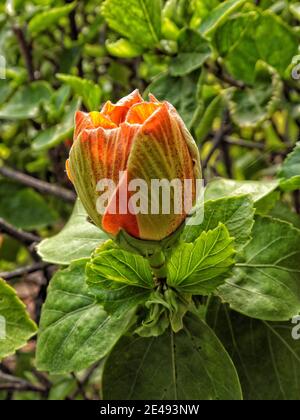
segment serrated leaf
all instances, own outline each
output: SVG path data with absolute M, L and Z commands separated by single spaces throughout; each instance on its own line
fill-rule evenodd
M 300 341 L 292 339 L 292 329 L 297 325 L 289 323 L 273 323 L 251 319 L 229 310 L 226 306 L 215 301 L 209 308 L 207 321 L 222 342 L 234 362 L 238 372 L 245 400 L 254 401 L 263 401 L 300 400 L 300 384 L 298 379 L 300 374 Z
M 146 93 L 151 93 L 156 96 L 160 100 L 167 100 L 175 107 L 187 125 L 190 126 L 197 106 L 196 91 L 195 86 L 198 82 L 199 76 L 196 71 L 196 74 L 192 74 L 184 77 L 173 77 L 167 74 L 161 75 L 154 80 L 147 89 Z
M 298 143 L 292 153 L 289 154 L 284 163 L 281 169 L 278 174 L 278 176 L 280 179 L 280 186 L 283 190 L 288 191 L 292 191 L 300 189 L 300 143 Z
M 151 271 L 149 263 L 146 259 L 138 255 L 116 248 L 105 250 L 101 250 L 95 254 L 89 264 L 91 270 L 98 274 L 98 283 L 100 283 L 107 280 L 113 282 L 138 286 L 136 287 L 150 288 L 150 289 L 154 287 L 153 277 Z
M 285 23 L 282 18 L 267 10 L 262 14 L 255 31 L 255 39 L 260 58 L 278 71 L 280 75 L 284 75 L 293 58 L 298 53 L 299 40 L 298 36 L 291 26 Z M 270 37 L 270 32 L 273 36 Z M 274 49 L 274 44 L 277 47 Z
M 299 284 L 300 262 L 300 230 L 285 222 L 266 217 L 258 217 L 253 230 L 253 238 L 244 251 L 244 258 L 237 264 L 232 278 L 219 288 L 219 296 L 235 310 L 253 318 L 271 321 L 285 321 L 300 313 L 300 288 Z
M 229 107 L 233 121 L 238 125 L 242 127 L 255 127 L 270 117 L 276 110 L 276 108 L 279 104 L 283 86 L 280 78 L 276 71 L 264 63 L 259 61 L 256 65 L 253 87 L 247 87 L 243 90 L 237 89 L 232 90 L 232 94 L 228 95 L 229 99 Z
M 212 52 L 210 45 L 206 39 L 202 37 L 199 33 L 193 30 L 189 29 L 184 29 L 180 35 L 178 42 L 178 46 L 179 52 L 177 56 L 172 60 L 170 67 L 170 74 L 173 76 L 184 76 L 201 67 L 204 63 L 210 56 Z
M 257 11 L 259 10 L 244 14 L 239 14 L 228 20 L 225 24 L 218 28 L 214 38 L 217 48 L 224 58 L 225 64 L 229 72 L 236 78 L 252 85 L 254 82 L 254 70 L 258 60 L 262 60 L 275 69 L 282 76 L 284 76 L 294 56 L 297 55 L 298 45 L 298 36 L 280 17 L 269 11 L 261 12 Z M 271 32 L 272 36 L 268 36 Z M 276 49 L 273 48 L 276 44 Z
M 54 264 L 65 265 L 69 265 L 72 261 L 84 258 L 88 258 L 94 250 L 108 239 L 107 235 L 94 225 L 88 222 L 88 217 L 80 201 L 78 200 L 73 211 L 71 218 L 63 230 L 57 235 L 41 242 L 38 247 L 38 252 L 43 260 Z
M 61 7 L 48 8 L 44 11 L 37 14 L 29 21 L 28 28 L 30 33 L 35 36 L 41 32 L 48 29 L 52 26 L 58 23 L 59 20 L 64 17 L 69 15 L 76 5 L 76 1 L 72 3 Z
M 105 366 L 103 384 L 104 400 L 111 400 L 237 400 L 241 400 L 242 396 L 239 381 L 232 361 L 215 335 L 207 325 L 190 313 L 185 319 L 185 327 L 179 334 L 168 332 L 157 338 L 150 338 L 124 337 L 117 346 L 109 357 Z
M 161 0 L 105 0 L 102 7 L 102 12 L 106 20 L 110 27 L 137 44 L 137 36 L 140 45 L 147 47 L 152 47 L 159 43 L 161 31 Z
M 180 292 L 198 295 L 208 295 L 224 282 L 225 278 L 234 264 L 234 258 L 235 251 L 233 245 L 234 239 L 230 237 L 229 232 L 223 224 L 219 224 L 217 228 L 201 234 L 199 238 L 193 243 L 184 243 L 179 245 L 171 256 L 168 262 L 168 273 L 167 284 Z
M 12 354 L 17 350 L 24 346 L 31 337 L 35 335 L 37 328 L 34 322 L 29 317 L 26 311 L 25 305 L 20 300 L 17 296 L 15 290 L 9 286 L 6 282 L 0 279 L 0 361 L 4 358 Z
M 238 252 L 248 243 L 251 237 L 251 233 L 254 222 L 254 212 L 255 214 L 254 204 L 250 196 L 244 195 L 239 196 L 221 198 L 218 200 L 214 200 L 205 202 L 204 211 L 204 219 L 202 224 L 200 225 L 187 224 L 187 225 L 183 233 L 183 240 L 187 242 L 194 242 L 199 237 L 202 232 L 211 230 L 217 228 L 220 222 L 224 224 L 228 230 L 231 237 L 235 238 L 235 248 Z M 189 223 L 193 221 L 192 219 Z
M 211 35 L 219 26 L 223 24 L 229 16 L 240 8 L 245 4 L 246 0 L 229 0 L 222 3 L 212 10 L 205 20 L 201 23 L 200 30 L 201 33 L 207 36 Z
M 94 111 L 99 109 L 101 104 L 102 91 L 99 85 L 95 84 L 93 81 L 85 79 L 75 76 L 64 74 L 57 74 L 57 78 L 64 83 L 70 86 L 74 93 L 78 98 L 82 98 L 84 104 L 89 111 Z
M 111 309 L 118 306 L 121 301 L 144 301 L 153 289 L 154 290 L 155 285 L 149 263 L 146 259 L 142 257 L 115 247 L 112 242 L 108 242 L 94 254 L 87 266 L 86 274 L 87 276 L 87 283 L 92 293 L 96 295 L 99 300 L 108 305 L 104 306 Z
M 113 315 L 109 315 L 90 293 L 85 281 L 85 268 L 87 260 L 82 260 L 73 263 L 68 269 L 58 272 L 51 281 L 46 302 L 43 308 L 38 339 L 37 352 L 37 363 L 38 369 L 54 373 L 66 373 L 83 370 L 107 355 L 127 329 L 134 313 L 135 307 L 128 304 L 121 307 Z
M 31 83 L 31 84 L 27 86 L 25 85 L 21 87 L 17 91 L 10 99 L 0 110 L 0 119 L 17 120 L 35 119 L 40 113 L 40 108 L 43 103 L 50 101 L 52 95 L 52 91 L 50 86 L 47 82 L 41 81 Z

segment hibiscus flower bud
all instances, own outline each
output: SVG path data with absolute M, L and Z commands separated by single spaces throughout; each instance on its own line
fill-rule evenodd
M 196 201 L 197 180 L 201 175 L 199 151 L 191 135 L 174 107 L 168 102 L 160 102 L 151 94 L 149 102 L 145 102 L 137 90 L 114 105 L 108 101 L 100 112 L 77 113 L 74 140 L 67 166 L 67 172 L 88 214 L 95 224 L 112 236 L 117 237 L 122 231 L 135 238 L 147 241 L 161 241 L 167 238 L 180 228 Z M 186 204 L 186 188 L 190 193 Z

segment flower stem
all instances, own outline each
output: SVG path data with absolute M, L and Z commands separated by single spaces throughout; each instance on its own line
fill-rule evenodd
M 160 280 L 162 279 L 166 279 L 167 278 L 167 274 L 166 259 L 164 252 L 160 250 L 156 252 L 150 257 L 149 258 L 149 262 L 152 270 L 156 278 Z

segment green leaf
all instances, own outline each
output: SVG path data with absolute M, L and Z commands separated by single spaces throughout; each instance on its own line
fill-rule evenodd
M 76 1 L 72 3 L 61 7 L 48 8 L 44 11 L 37 14 L 31 19 L 28 25 L 28 29 L 30 34 L 36 36 L 41 32 L 47 30 L 52 26 L 57 25 L 60 19 L 69 15 L 76 5 Z
M 200 145 L 205 141 L 208 135 L 211 131 L 214 123 L 217 117 L 221 117 L 224 110 L 225 104 L 224 97 L 221 93 L 212 100 L 206 108 L 204 113 L 201 119 L 199 124 L 195 130 L 196 134 L 197 143 Z
M 291 13 L 292 13 L 294 17 L 300 21 L 300 4 L 299 2 L 295 2 L 297 3 L 291 4 L 289 5 L 289 9 Z
M 265 11 L 257 25 L 255 32 L 255 38 L 258 51 L 261 59 L 273 67 L 283 76 L 291 63 L 294 56 L 297 55 L 299 43 L 299 37 L 294 30 L 277 15 L 269 11 Z M 274 44 L 277 47 L 274 49 Z M 270 32 L 272 35 L 270 38 Z
M 167 281 L 168 285 L 183 293 L 188 293 L 200 295 L 208 295 L 223 283 L 230 270 L 234 264 L 234 258 L 235 251 L 233 245 L 234 239 L 230 237 L 228 231 L 224 225 L 220 223 L 216 229 L 207 232 L 203 232 L 197 240 L 193 243 L 184 243 L 180 244 L 171 256 L 168 262 L 168 276 Z
M 202 232 L 208 231 L 217 228 L 220 222 L 224 224 L 227 228 L 231 237 L 235 238 L 235 248 L 238 252 L 248 243 L 251 237 L 251 233 L 254 222 L 254 215 L 255 211 L 253 202 L 250 196 L 242 195 L 241 196 L 220 198 L 219 200 L 207 201 L 204 207 L 204 219 L 202 225 L 195 225 L 187 224 L 183 234 L 184 241 L 189 242 L 194 242 L 199 237 Z
M 134 285 L 138 287 L 148 288 L 152 289 L 154 286 L 153 278 L 149 263 L 146 259 L 140 256 L 114 247 L 110 248 L 101 250 L 95 254 L 89 264 L 91 269 L 97 274 L 99 284 L 107 280 L 113 282 L 130 285 Z
M 0 181 L 0 216 L 8 222 L 18 228 L 29 230 L 40 229 L 54 224 L 58 218 L 58 214 L 53 210 L 49 206 L 41 195 L 29 188 L 23 188 L 6 181 Z
M 300 289 L 299 284 L 300 262 L 300 231 L 288 223 L 267 217 L 258 217 L 253 230 L 253 238 L 244 251 L 244 258 L 236 266 L 235 272 L 231 279 L 226 280 L 226 284 L 219 288 L 219 296 L 235 310 L 253 318 L 271 321 L 285 321 L 300 313 Z
M 228 17 L 240 8 L 245 4 L 246 0 L 227 0 L 219 5 L 214 9 L 210 13 L 205 20 L 201 23 L 200 30 L 201 33 L 207 36 L 211 35 L 214 31 L 228 19 Z
M 213 200 L 218 199 L 223 197 L 245 195 L 250 195 L 255 203 L 256 203 L 263 199 L 273 192 L 278 188 L 278 181 L 238 181 L 226 179 L 216 179 L 209 183 L 205 191 L 205 200 Z
M 121 306 L 113 315 L 108 315 L 101 305 L 97 303 L 94 296 L 90 294 L 85 281 L 85 268 L 87 260 L 82 260 L 73 263 L 68 269 L 58 272 L 51 281 L 46 302 L 43 308 L 37 347 L 37 365 L 39 370 L 48 371 L 52 373 L 66 373 L 83 370 L 104 357 L 108 354 L 128 328 L 135 310 L 130 304 Z
M 65 74 L 57 74 L 57 78 L 61 81 L 70 86 L 74 93 L 78 98 L 82 98 L 84 104 L 89 111 L 94 111 L 99 109 L 101 104 L 102 92 L 100 86 L 96 84 L 91 80 L 83 79 L 79 77 Z
M 74 123 L 74 116 L 76 111 L 79 107 L 79 103 L 76 99 L 68 108 L 65 115 L 62 119 L 60 123 L 48 129 L 41 131 L 38 135 L 34 140 L 32 144 L 33 150 L 38 151 L 42 151 L 47 150 L 58 145 L 64 141 L 73 137 Z
M 102 12 L 106 20 L 110 27 L 135 43 L 145 47 L 152 47 L 159 43 L 161 31 L 161 0 L 105 0 L 102 7 Z
M 242 127 L 255 127 L 272 116 L 279 104 L 282 92 L 283 85 L 277 72 L 263 62 L 259 61 L 256 66 L 253 87 L 247 87 L 243 90 L 237 89 L 232 90 L 232 94 L 229 97 L 229 105 L 232 118 L 236 124 Z
M 299 215 L 290 208 L 290 206 L 282 202 L 277 202 L 275 206 L 271 211 L 269 215 L 273 217 L 274 218 L 282 220 L 292 224 L 297 228 L 300 229 L 300 215 Z
M 195 85 L 197 84 L 199 76 L 197 73 L 188 76 L 175 78 L 167 74 L 160 75 L 152 82 L 148 88 L 145 94 L 150 92 L 156 96 L 158 100 L 166 100 L 173 104 L 187 125 L 190 126 L 197 106 L 196 92 Z
M 5 80 L 0 79 L 0 103 L 1 105 L 5 103 L 11 94 L 13 89 L 12 90 L 12 86 Z M 1 63 L 0 65 L 0 73 L 1 71 Z
M 201 67 L 204 63 L 210 56 L 212 52 L 211 48 L 207 40 L 201 36 L 198 32 L 190 29 L 184 29 L 180 35 L 178 42 L 179 54 L 172 60 L 170 67 L 170 74 L 173 76 L 184 76 Z
M 92 293 L 96 295 L 99 300 L 105 303 L 111 303 L 111 305 L 104 307 L 113 310 L 114 307 L 119 305 L 121 301 L 129 301 L 131 300 L 144 301 L 153 289 L 154 290 L 155 284 L 148 260 L 142 257 L 115 247 L 112 241 L 105 244 L 95 253 L 90 261 L 87 265 L 87 283 Z
M 34 82 L 27 86 L 26 85 L 22 86 L 0 110 L 0 119 L 16 120 L 20 120 L 33 119 L 39 116 L 40 108 L 43 103 L 50 101 L 52 95 L 51 86 L 46 82 L 40 81 L 38 82 Z
M 88 222 L 88 217 L 80 201 L 78 200 L 73 211 L 73 213 L 69 221 L 63 230 L 57 235 L 41 242 L 38 247 L 38 252 L 43 260 L 54 264 L 65 265 L 69 265 L 72 261 L 84 258 L 88 258 L 97 247 L 108 239 L 107 235 L 94 225 Z
M 17 296 L 15 290 L 9 286 L 6 282 L 0 279 L 0 361 L 4 358 L 12 354 L 17 350 L 23 347 L 31 337 L 35 335 L 37 328 L 33 321 L 31 321 L 26 311 L 25 305 L 20 300 Z
M 278 177 L 282 179 L 280 181 L 280 186 L 283 190 L 288 191 L 292 191 L 300 189 L 300 143 L 298 143 L 293 151 L 286 159 L 281 169 L 278 174 Z
M 261 60 L 277 70 L 280 75 L 284 76 L 298 50 L 298 35 L 279 17 L 269 11 L 263 12 L 254 11 L 246 14 L 239 14 L 229 20 L 217 30 L 214 40 L 217 48 L 220 53 L 224 58 L 225 64 L 229 72 L 236 78 L 252 85 L 254 84 L 254 72 L 257 61 Z
M 269 215 L 272 210 L 280 199 L 281 197 L 280 191 L 276 190 L 255 204 L 256 212 L 256 214 L 263 216 Z
M 224 59 L 225 65 L 229 73 L 233 75 L 236 79 L 241 80 L 252 85 L 254 78 L 254 70 L 259 57 L 259 55 L 254 37 L 256 23 L 259 19 L 259 14 L 253 11 L 248 13 L 238 14 L 225 22 L 216 32 L 214 35 L 214 43 L 219 53 Z
M 188 315 L 185 320 L 186 324 L 183 330 L 178 335 L 168 331 L 164 335 L 157 338 L 147 338 L 125 337 L 120 341 L 107 360 L 104 372 L 103 385 L 104 400 L 226 400 L 241 400 L 242 396 L 237 373 L 231 360 L 221 344 L 209 327 L 193 315 Z
M 110 55 L 121 58 L 134 58 L 138 57 L 143 54 L 143 49 L 139 45 L 129 41 L 126 39 L 122 38 L 117 41 L 113 42 L 107 41 L 106 43 L 106 47 Z
M 300 384 L 298 379 L 300 374 L 300 341 L 292 339 L 292 328 L 296 327 L 290 323 L 272 323 L 254 320 L 231 311 L 225 306 L 217 302 L 209 309 L 208 320 L 209 324 L 214 330 L 231 356 L 238 371 L 245 400 L 254 401 L 265 401 L 300 400 Z

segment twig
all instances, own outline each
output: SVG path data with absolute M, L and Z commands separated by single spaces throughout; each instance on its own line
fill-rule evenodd
M 81 392 L 81 387 L 84 390 L 85 387 L 88 383 L 90 379 L 102 362 L 100 361 L 95 364 L 86 372 L 85 376 L 80 382 L 80 388 L 79 386 L 72 395 L 71 398 L 73 401 Z M 78 379 L 75 375 L 75 380 L 78 381 Z
M 250 149 L 254 149 L 265 150 L 265 144 L 258 142 L 249 141 L 230 137 L 229 138 L 228 136 L 224 138 L 225 142 L 229 144 L 234 146 L 238 146 Z
M 24 59 L 28 74 L 29 78 L 31 82 L 35 80 L 35 74 L 33 62 L 32 51 L 31 45 L 27 43 L 23 29 L 17 26 L 13 26 L 13 31 L 19 43 L 20 49 Z
M 20 229 L 18 229 L 4 220 L 4 219 L 0 218 L 0 232 L 3 233 L 7 234 L 20 242 L 25 245 L 30 245 L 34 243 L 38 243 L 42 240 L 41 239 L 40 237 L 24 231 Z
M 233 178 L 232 161 L 230 153 L 230 146 L 227 142 L 223 141 L 221 141 L 221 147 L 224 159 L 224 163 L 225 165 L 228 177 L 231 179 Z M 224 141 L 224 138 L 223 139 Z
M 84 387 L 85 387 L 85 384 L 79 380 L 79 378 L 74 374 L 76 373 L 71 373 L 72 376 L 76 382 L 78 389 L 78 394 L 81 394 L 84 400 L 89 400 L 89 399 L 86 394 Z
M 227 123 L 227 119 L 228 118 L 224 117 L 220 129 L 216 132 L 213 140 L 212 147 L 207 157 L 203 163 L 203 167 L 205 170 L 208 166 L 208 165 L 214 154 L 219 147 L 223 140 L 225 135 L 228 130 Z
M 79 32 L 76 21 L 76 12 L 77 4 L 74 9 L 70 12 L 69 17 L 71 32 L 71 39 L 74 41 L 78 41 L 79 37 Z M 84 76 L 83 65 L 82 57 L 79 58 L 78 67 L 78 73 L 80 77 L 83 77 Z M 71 3 L 74 1 L 72 0 L 65 0 L 66 4 Z
M 69 202 L 74 203 L 76 199 L 76 194 L 72 191 L 49 183 L 35 178 L 28 175 L 5 166 L 1 166 L 0 169 L 0 175 L 20 183 L 29 187 L 33 188 L 39 192 L 55 196 L 65 201 Z
M 230 85 L 231 86 L 236 87 L 240 89 L 244 89 L 248 86 L 243 82 L 235 79 L 224 71 L 221 65 L 217 62 L 213 65 L 205 64 L 205 67 L 219 79 L 225 83 Z
M 23 379 L 19 378 L 13 376 L 0 371 L 0 390 L 18 392 L 23 391 L 27 391 L 39 393 L 43 394 L 47 393 L 47 389 L 41 386 L 35 385 Z
M 298 190 L 294 192 L 294 197 L 295 209 L 298 215 L 299 214 L 300 216 L 300 190 Z
M 11 280 L 15 278 L 21 277 L 28 274 L 31 274 L 35 272 L 40 271 L 44 269 L 50 265 L 51 264 L 40 262 L 38 262 L 28 266 L 22 267 L 11 272 L 6 272 L 0 273 L 0 278 L 4 279 L 5 280 Z

